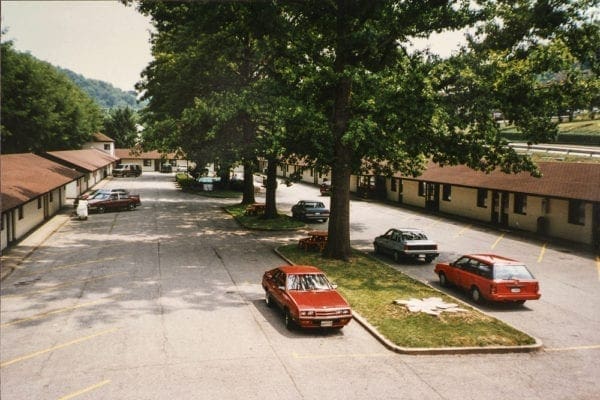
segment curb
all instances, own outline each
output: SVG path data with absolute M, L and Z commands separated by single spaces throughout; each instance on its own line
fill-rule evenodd
M 535 344 L 520 346 L 498 346 L 476 347 L 452 347 L 430 348 L 411 348 L 399 346 L 390 341 L 377 331 L 375 327 L 368 323 L 366 319 L 352 309 L 353 318 L 374 337 L 388 349 L 400 354 L 413 355 L 442 355 L 449 354 L 453 355 L 458 354 L 493 354 L 516 353 L 527 353 L 537 351 L 541 349 L 543 344 L 539 339 L 534 336 L 527 334 L 535 340 Z M 281 258 L 291 266 L 295 264 L 276 249 L 272 250 Z

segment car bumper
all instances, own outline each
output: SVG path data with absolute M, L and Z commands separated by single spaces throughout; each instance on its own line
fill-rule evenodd
M 340 328 L 348 324 L 352 318 L 352 315 L 339 318 L 301 318 L 297 323 L 300 328 L 314 329 L 323 328 Z
M 314 214 L 310 214 L 308 215 L 304 215 L 303 218 L 307 220 L 318 220 L 327 219 L 329 218 L 329 214 L 320 214 L 318 215 Z
M 520 293 L 518 294 L 496 294 L 490 295 L 488 300 L 498 302 L 512 302 L 517 301 L 534 300 L 538 300 L 542 295 L 538 293 Z

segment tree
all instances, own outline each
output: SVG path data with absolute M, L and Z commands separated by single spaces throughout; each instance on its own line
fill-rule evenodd
M 135 146 L 138 138 L 137 123 L 137 117 L 134 111 L 130 107 L 112 109 L 104 119 L 104 133 L 113 139 L 117 148 L 131 148 Z
M 396 171 L 414 175 L 421 171 L 427 158 L 442 164 L 464 164 L 476 170 L 490 171 L 498 167 L 507 172 L 529 171 L 537 175 L 537 169 L 528 157 L 516 153 L 499 137 L 499 129 L 492 116 L 492 107 L 499 104 L 492 95 L 501 95 L 502 104 L 524 134 L 533 141 L 547 136 L 554 128 L 547 113 L 537 113 L 544 108 L 543 93 L 534 91 L 536 70 L 528 55 L 557 31 L 578 26 L 578 21 L 586 17 L 577 11 L 591 1 L 548 1 L 446 2 L 351 1 L 340 0 L 284 3 L 294 30 L 292 47 L 300 49 L 303 57 L 297 59 L 298 89 L 310 103 L 320 119 L 328 121 L 327 130 L 314 135 L 306 131 L 301 135 L 305 151 L 301 153 L 331 167 L 333 188 L 328 244 L 323 255 L 346 260 L 350 255 L 349 220 L 349 191 L 350 175 L 361 170 Z M 406 48 L 411 38 L 426 36 L 433 32 L 458 29 L 479 23 L 481 36 L 475 35 L 462 54 L 447 62 L 417 53 L 410 56 Z M 526 92 L 530 104 L 520 101 L 511 104 Z M 495 66 L 502 66 L 502 73 L 494 71 Z
M 550 117 L 557 103 L 538 79 L 543 73 L 567 62 L 570 55 L 584 55 L 591 65 L 597 65 L 594 54 L 583 45 L 571 53 L 560 51 L 559 38 L 571 49 L 576 38 L 595 38 L 594 23 L 584 11 L 599 0 L 509 1 L 419 1 L 315 0 L 309 1 L 198 3 L 172 3 L 142 2 L 140 10 L 152 16 L 159 33 L 153 37 L 155 60 L 146 70 L 146 79 L 141 86 L 150 100 L 149 113 L 154 132 L 170 133 L 178 140 L 229 154 L 250 164 L 257 155 L 264 155 L 272 162 L 276 156 L 301 157 L 319 170 L 331 169 L 333 190 L 328 243 L 323 255 L 344 260 L 350 256 L 349 203 L 350 175 L 364 171 L 418 175 L 429 159 L 443 165 L 463 164 L 486 173 L 498 168 L 507 173 L 527 171 L 538 175 L 537 169 L 527 155 L 517 154 L 502 138 L 492 112 L 499 109 L 514 122 L 525 138 L 535 142 L 550 137 L 556 128 Z M 456 30 L 475 25 L 477 30 L 461 53 L 445 61 L 424 52 L 408 53 L 410 40 L 446 30 Z M 551 53 L 562 54 L 557 63 L 545 64 Z
M 149 104 L 144 115 L 149 135 L 144 139 L 173 146 L 183 145 L 187 154 L 211 153 L 213 157 L 233 162 L 240 161 L 245 167 L 243 203 L 254 202 L 253 173 L 258 153 L 257 144 L 260 126 L 256 113 L 257 107 L 255 85 L 264 78 L 264 43 L 273 31 L 271 25 L 277 21 L 277 13 L 272 3 L 161 3 L 149 1 L 140 3 L 138 8 L 142 13 L 152 16 L 157 32 L 153 37 L 153 52 L 156 58 L 144 72 L 144 80 L 137 87 L 145 91 Z M 166 131 L 162 128 L 166 125 L 175 130 Z M 164 135 L 176 138 L 178 142 L 167 139 Z
M 2 109 L 1 124 L 2 153 L 13 153 L 73 149 L 77 149 L 91 138 L 92 133 L 99 130 L 102 120 L 102 115 L 98 106 L 69 79 L 48 63 L 40 61 L 28 54 L 16 52 L 9 41 L 1 44 L 1 87 Z

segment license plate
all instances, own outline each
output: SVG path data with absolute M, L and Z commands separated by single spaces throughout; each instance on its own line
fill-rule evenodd
M 511 288 L 511 292 L 514 293 L 520 293 L 521 291 L 521 289 L 517 287 L 513 288 Z
M 320 215 L 320 213 L 318 212 L 316 212 L 315 215 Z
M 321 321 L 321 327 L 332 327 L 333 325 L 333 321 Z

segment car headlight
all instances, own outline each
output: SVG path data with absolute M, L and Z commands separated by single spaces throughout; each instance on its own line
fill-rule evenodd
M 312 311 L 301 311 L 300 314 L 302 316 L 315 316 L 315 311 L 311 310 Z

